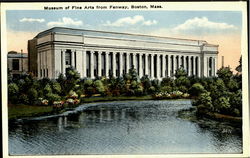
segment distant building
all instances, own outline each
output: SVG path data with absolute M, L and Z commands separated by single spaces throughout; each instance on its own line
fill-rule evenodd
M 34 62 L 34 71 L 37 64 L 37 74 L 38 78 L 42 78 L 46 77 L 51 78 L 57 78 L 60 73 L 65 74 L 67 67 L 73 67 L 79 72 L 81 77 L 94 78 L 98 76 L 101 77 L 107 77 L 111 76 L 118 77 L 128 72 L 128 70 L 134 66 L 137 72 L 139 77 L 147 75 L 152 79 L 158 79 L 160 80 L 165 77 L 173 77 L 177 69 L 181 67 L 185 69 L 189 76 L 208 77 L 216 76 L 217 67 L 218 49 L 218 45 L 209 44 L 205 41 L 201 40 L 184 39 L 164 37 L 144 35 L 112 32 L 90 30 L 55 27 L 39 33 L 34 39 L 29 41 L 29 45 L 30 63 Z
M 8 70 L 11 76 L 15 77 L 23 73 L 27 73 L 28 71 L 28 54 L 26 53 L 18 53 L 14 51 L 10 51 L 12 52 L 9 52 L 7 58 L 8 56 Z
M 29 72 L 33 74 L 35 76 L 39 75 L 38 74 L 37 70 L 38 66 L 37 61 L 37 51 L 36 47 L 37 43 L 37 39 L 35 38 L 33 39 L 28 41 L 28 64 Z

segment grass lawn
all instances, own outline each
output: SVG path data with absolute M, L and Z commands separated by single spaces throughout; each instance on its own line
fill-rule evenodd
M 8 106 L 8 118 L 11 119 L 19 118 L 24 117 L 38 116 L 47 114 L 51 113 L 53 109 L 52 106 L 39 106 L 33 105 L 35 106 L 27 105 L 13 105 L 13 104 Z

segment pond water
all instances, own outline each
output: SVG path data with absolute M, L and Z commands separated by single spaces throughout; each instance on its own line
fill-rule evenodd
M 181 110 L 189 109 L 192 105 L 190 100 L 160 101 L 155 101 L 124 101 L 104 103 L 91 103 L 82 105 L 71 111 L 68 111 L 62 114 L 48 117 L 39 117 L 27 119 L 21 119 L 15 122 L 9 123 L 9 155 L 32 155 L 89 154 L 160 154 L 183 153 L 242 153 L 242 140 L 241 127 L 236 127 L 232 126 L 228 123 L 217 122 L 209 120 L 202 120 L 198 122 L 192 121 L 179 116 Z

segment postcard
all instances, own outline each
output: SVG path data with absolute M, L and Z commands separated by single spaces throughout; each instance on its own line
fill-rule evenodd
M 234 2 L 105 2 L 53 3 L 1 3 L 1 41 L 2 92 L 3 157 L 133 157 L 249 157 L 249 103 L 248 80 L 247 2 L 242 1 Z

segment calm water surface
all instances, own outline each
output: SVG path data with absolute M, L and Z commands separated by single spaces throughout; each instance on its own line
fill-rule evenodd
M 127 101 L 103 103 L 92 103 L 83 105 L 71 111 L 66 112 L 60 115 L 48 117 L 38 117 L 27 120 L 21 120 L 9 123 L 9 151 L 10 155 L 37 155 L 70 154 L 155 154 L 178 153 L 242 153 L 242 144 L 241 127 L 236 128 L 227 123 L 216 122 L 209 120 L 191 121 L 179 116 L 179 111 L 191 108 L 191 100 L 178 101 Z

